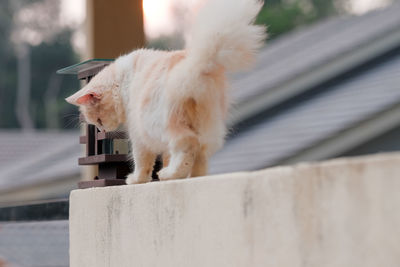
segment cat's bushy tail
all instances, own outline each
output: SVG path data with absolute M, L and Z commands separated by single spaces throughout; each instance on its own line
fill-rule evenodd
M 205 72 L 211 71 L 218 66 L 222 66 L 228 71 L 238 71 L 248 68 L 253 63 L 255 54 L 262 46 L 266 37 L 266 31 L 265 27 L 253 24 L 255 19 L 263 4 L 261 0 L 207 0 L 206 4 L 201 8 L 196 18 L 188 36 L 186 48 L 187 52 L 187 59 L 193 64 Z

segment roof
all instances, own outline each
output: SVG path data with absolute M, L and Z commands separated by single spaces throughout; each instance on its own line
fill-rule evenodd
M 370 57 L 375 57 L 376 53 L 380 53 L 379 49 L 387 50 L 391 46 L 399 44 L 400 34 L 400 2 L 385 9 L 373 11 L 361 16 L 351 16 L 335 17 L 323 22 L 304 28 L 299 29 L 267 44 L 264 50 L 260 53 L 256 66 L 249 72 L 234 76 L 232 96 L 233 102 L 237 103 L 237 109 L 242 109 L 248 101 L 251 106 L 257 106 L 256 102 L 261 96 L 266 94 L 275 101 L 279 99 L 270 94 L 275 90 L 283 94 L 283 86 L 294 80 L 303 78 L 310 73 L 317 73 L 322 65 L 337 64 L 330 69 L 331 73 L 318 73 L 320 79 L 327 79 L 347 70 L 357 64 L 361 64 Z M 294 86 L 301 87 L 306 90 L 314 84 L 297 82 Z M 392 32 L 397 32 L 396 37 Z M 285 97 L 291 97 L 290 93 Z M 395 39 L 391 42 L 390 37 Z M 350 57 L 355 57 L 350 61 Z
M 24 132 L 13 130 L 2 130 L 0 133 L 0 164 L 0 192 L 4 190 L 9 190 L 13 188 L 22 187 L 43 182 L 56 180 L 79 175 L 79 168 L 77 164 L 77 158 L 82 154 L 78 137 L 80 132 L 74 131 L 65 132 L 47 131 Z
M 68 221 L 52 221 L 48 222 L 33 222 L 11 223 L 0 223 L 0 262 L 5 261 L 6 266 L 65 266 L 69 266 L 69 240 Z
M 210 173 L 218 173 L 255 170 L 273 165 L 281 160 L 289 157 L 306 148 L 314 145 L 323 140 L 341 132 L 371 117 L 400 103 L 400 54 L 398 56 L 359 75 L 330 88 L 324 92 L 293 108 L 282 112 L 278 115 L 270 119 L 266 118 L 263 122 L 247 131 L 228 141 L 221 151 L 214 155 L 210 164 Z M 397 116 L 397 124 L 400 125 L 400 116 Z

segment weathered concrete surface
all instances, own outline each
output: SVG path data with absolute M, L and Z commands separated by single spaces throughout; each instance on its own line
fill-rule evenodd
M 191 266 L 325 266 L 363 266 L 400 266 L 400 154 L 389 154 L 370 157 L 334 160 L 322 163 L 297 165 L 293 167 L 279 167 L 251 173 L 238 173 L 194 179 L 98 189 L 76 190 L 71 195 L 70 218 L 70 254 L 72 267 L 127 266 Z

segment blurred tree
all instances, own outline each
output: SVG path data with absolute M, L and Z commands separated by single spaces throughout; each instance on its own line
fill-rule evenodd
M 340 10 L 340 5 L 334 0 L 296 0 L 292 1 L 278 0 L 266 0 L 262 9 L 255 23 L 268 25 L 269 39 L 272 39 L 297 27 L 314 22 L 321 19 L 337 14 Z
M 23 126 L 28 128 L 32 126 L 36 128 L 61 128 L 70 127 L 66 113 L 77 118 L 77 110 L 65 103 L 64 98 L 78 88 L 79 84 L 75 77 L 71 76 L 64 77 L 55 75 L 56 70 L 80 61 L 71 44 L 72 29 L 63 25 L 59 20 L 60 12 L 60 1 L 48 0 L 1 0 L 0 6 L 0 128 L 18 128 Z
M 57 34 L 52 43 L 44 42 L 31 48 L 31 59 L 32 65 L 31 76 L 32 82 L 31 111 L 34 116 L 35 124 L 37 128 L 64 128 L 68 122 L 65 117 L 69 114 L 78 116 L 75 110 L 72 106 L 65 102 L 64 98 L 75 92 L 79 88 L 79 84 L 75 76 L 56 75 L 56 70 L 77 63 L 79 60 L 70 43 L 71 35 L 71 31 L 67 29 Z
M 148 48 L 152 48 L 158 50 L 169 50 L 182 49 L 184 45 L 184 42 L 182 34 L 178 32 L 173 33 L 175 34 L 169 35 L 162 35 L 156 38 L 149 41 L 147 45 Z
M 16 59 L 10 39 L 12 27 L 12 9 L 10 1 L 1 1 L 0 4 L 0 115 L 0 127 L 14 127 L 18 125 L 14 111 L 15 96 L 16 76 Z

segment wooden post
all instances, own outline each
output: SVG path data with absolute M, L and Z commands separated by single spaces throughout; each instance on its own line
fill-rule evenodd
M 143 24 L 143 17 L 142 0 L 120 0 L 116 1 L 104 0 L 87 0 L 87 16 L 88 58 L 115 58 L 145 45 L 144 29 Z
M 99 58 L 115 58 L 121 55 L 129 52 L 137 48 L 143 47 L 145 43 L 143 20 L 142 0 L 120 0 L 116 1 L 106 0 L 87 0 L 87 16 L 86 20 L 87 42 L 87 51 L 84 59 Z M 88 166 L 83 169 L 82 180 L 92 180 L 94 176 L 98 176 L 98 168 L 94 166 Z

